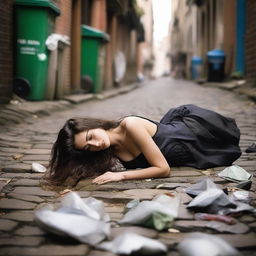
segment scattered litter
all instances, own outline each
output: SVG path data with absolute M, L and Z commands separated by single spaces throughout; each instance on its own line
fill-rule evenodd
M 242 189 L 246 190 L 250 190 L 252 183 L 252 181 L 250 180 L 246 181 L 245 181 L 238 183 L 236 187 Z
M 136 206 L 132 208 L 125 214 L 123 218 L 119 223 L 122 224 L 132 224 L 144 226 L 148 227 L 153 228 L 160 231 L 161 230 L 167 229 L 171 227 L 174 219 L 178 216 L 178 210 L 180 202 L 180 198 L 176 196 L 175 198 L 162 194 L 155 198 L 151 201 L 142 201 Z
M 34 162 L 32 164 L 32 171 L 42 173 L 46 172 L 47 168 L 42 165 L 38 163 Z
M 124 213 L 128 212 L 128 211 L 137 206 L 140 202 L 140 200 L 138 199 L 134 199 L 132 200 L 126 204 L 124 211 Z
M 110 233 L 110 224 L 105 221 L 109 221 L 109 217 L 104 211 L 104 206 L 102 202 L 94 198 L 90 197 L 85 199 L 81 199 L 78 194 L 74 192 L 70 192 L 64 197 L 62 199 L 60 207 L 55 211 L 50 205 L 35 212 L 35 218 L 38 223 L 44 228 L 49 231 L 59 235 L 69 236 L 74 238 L 81 242 L 90 244 L 91 245 L 95 245 L 100 242 L 104 240 Z
M 180 253 L 180 255 L 185 256 L 217 256 L 215 255 L 222 256 L 239 256 L 240 254 L 236 249 L 229 244 L 223 239 L 214 235 L 205 234 L 201 233 L 193 233 L 195 234 L 189 236 L 182 241 L 178 246 L 178 249 Z
M 215 174 L 214 170 L 210 169 L 208 170 L 201 171 L 201 173 L 208 176 L 213 175 Z
M 250 198 L 249 197 L 249 192 L 247 191 L 236 191 L 232 193 L 231 192 L 230 198 L 235 201 L 241 201 L 247 203 L 249 203 Z
M 12 178 L 0 178 L 0 181 L 5 183 L 5 185 L 9 184 L 12 180 Z
M 220 209 L 221 210 L 227 208 L 236 208 L 236 204 L 230 200 L 228 196 L 220 189 L 216 188 L 211 188 L 207 190 L 202 192 L 198 195 L 188 204 L 187 208 L 196 211 L 209 213 L 218 214 Z
M 225 223 L 229 225 L 232 225 L 236 223 L 237 221 L 233 218 L 228 216 L 216 214 L 200 213 L 196 213 L 195 215 L 195 219 L 200 220 L 205 220 L 212 221 L 212 220 L 221 222 Z
M 0 178 L 0 198 L 5 196 L 4 195 L 4 194 L 1 193 L 3 188 L 12 181 L 12 177 L 11 179 L 9 178 Z
M 59 196 L 57 197 L 62 197 L 68 193 L 73 191 L 70 189 L 64 189 L 64 190 L 59 192 Z
M 235 201 L 236 207 L 237 208 L 224 208 L 220 210 L 219 209 L 219 214 L 226 215 L 239 213 L 244 212 L 251 212 L 252 214 L 256 214 L 256 211 L 254 207 L 250 206 L 250 205 L 239 201 Z
M 165 192 L 164 194 L 170 197 L 175 197 L 175 194 L 171 192 Z
M 228 192 L 231 192 L 240 191 L 240 189 L 236 187 L 227 187 L 224 189 Z M 227 194 L 226 191 L 225 193 Z
M 208 178 L 206 178 L 193 185 L 192 186 L 185 189 L 185 192 L 192 197 L 194 197 L 198 195 L 202 192 L 209 189 L 217 189 L 217 186 Z
M 25 154 L 17 154 L 12 156 L 14 160 L 18 160 L 22 158 L 24 155 Z
M 249 202 L 249 194 L 236 187 L 227 187 L 225 192 L 217 187 L 210 179 L 207 178 L 199 182 L 184 190 L 186 193 L 193 197 L 196 196 L 187 206 L 187 208 L 196 212 L 200 212 L 214 214 L 226 215 L 232 213 L 236 213 L 246 211 L 255 212 L 255 209 L 247 203 Z M 229 195 L 225 195 L 229 192 L 233 192 Z
M 237 165 L 233 165 L 233 166 L 228 167 L 224 169 L 224 170 L 219 173 L 218 172 L 218 176 L 223 178 L 227 180 L 234 181 L 232 182 L 248 181 L 251 177 L 252 175 L 250 174 L 245 170 Z
M 110 219 L 109 215 L 104 211 L 104 206 L 103 202 L 92 197 L 90 197 L 82 199 L 78 194 L 74 192 L 70 192 L 64 197 L 63 198 L 61 202 L 61 206 L 64 207 L 75 208 L 76 210 L 80 210 L 85 215 L 89 217 L 94 219 L 99 220 L 109 221 Z
M 162 183 L 164 184 L 160 184 L 156 186 L 156 189 L 167 189 L 171 190 L 175 189 L 179 187 L 185 187 L 185 189 L 188 185 L 188 183 L 183 183 L 185 184 L 179 183 Z
M 151 239 L 134 233 L 129 232 L 125 232 L 116 237 L 113 241 L 105 242 L 102 243 L 97 246 L 97 248 L 109 251 L 115 254 L 130 255 L 128 254 L 136 253 L 136 255 L 158 255 L 162 253 L 166 253 L 167 251 L 167 247 L 162 243 L 156 240 Z
M 252 143 L 245 151 L 247 153 L 255 153 L 256 151 L 256 143 Z
M 169 233 L 180 233 L 180 231 L 178 229 L 170 228 L 168 230 Z

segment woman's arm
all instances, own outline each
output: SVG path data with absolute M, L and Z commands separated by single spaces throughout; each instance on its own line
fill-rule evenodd
M 98 184 L 103 184 L 108 182 L 115 181 L 134 179 L 141 179 L 159 177 L 168 177 L 170 174 L 170 168 L 166 160 L 158 147 L 153 140 L 151 136 L 144 125 L 142 121 L 136 118 L 129 118 L 126 123 L 125 127 L 128 134 L 134 141 L 147 160 L 151 166 L 147 168 L 141 169 L 132 170 L 120 172 L 107 172 L 99 176 L 92 181 Z

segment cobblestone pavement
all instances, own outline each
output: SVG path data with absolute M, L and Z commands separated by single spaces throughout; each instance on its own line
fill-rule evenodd
M 216 88 L 204 87 L 190 82 L 168 78 L 163 78 L 151 81 L 128 93 L 104 100 L 94 100 L 74 106 L 70 109 L 52 113 L 49 117 L 26 118 L 22 124 L 2 126 L 0 132 L 0 155 L 1 167 L 0 186 L 1 190 L 0 209 L 0 255 L 87 255 L 91 256 L 102 255 L 110 256 L 114 254 L 97 250 L 85 244 L 78 243 L 73 240 L 51 235 L 40 229 L 34 221 L 33 211 L 44 206 L 49 203 L 59 203 L 59 192 L 44 190 L 40 187 L 39 182 L 42 175 L 31 171 L 31 163 L 36 162 L 47 165 L 52 144 L 56 138 L 56 134 L 66 119 L 75 116 L 94 116 L 108 118 L 115 118 L 131 114 L 143 115 L 158 121 L 168 109 L 182 104 L 193 103 L 213 110 L 236 119 L 242 134 L 241 139 L 242 156 L 235 162 L 252 174 L 256 172 L 256 153 L 248 154 L 243 151 L 256 140 L 256 109 L 255 104 L 242 96 Z M 235 186 L 233 182 L 228 182 L 215 175 L 224 168 L 214 168 L 207 171 L 184 167 L 172 169 L 172 174 L 171 178 L 134 181 L 117 182 L 103 185 L 93 185 L 88 181 L 81 181 L 76 188 L 81 197 L 91 196 L 104 201 L 106 211 L 110 214 L 113 225 L 111 232 L 111 238 L 115 237 L 126 229 L 163 242 L 168 246 L 168 255 L 179 255 L 176 246 L 188 233 L 201 232 L 213 234 L 224 239 L 237 248 L 244 255 L 253 255 L 256 249 L 255 224 L 255 216 L 244 214 L 236 216 L 237 220 L 247 226 L 242 229 L 237 229 L 235 233 L 230 233 L 227 229 L 222 230 L 208 227 L 208 221 L 195 220 L 193 212 L 187 211 L 185 204 L 192 199 L 184 193 L 182 189 L 207 176 L 211 178 L 219 187 Z M 132 199 L 152 199 L 155 195 L 174 191 L 180 193 L 182 202 L 180 206 L 178 219 L 174 223 L 174 228 L 181 232 L 175 233 L 165 231 L 159 232 L 141 227 L 129 226 L 119 226 L 113 223 L 122 218 L 125 204 Z M 251 204 L 255 206 L 255 199 L 256 181 L 254 176 L 250 192 L 251 198 Z M 172 183 L 172 190 L 156 189 L 156 186 L 163 183 Z

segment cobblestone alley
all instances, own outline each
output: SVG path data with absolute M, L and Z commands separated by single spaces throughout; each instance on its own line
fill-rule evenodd
M 40 228 L 34 221 L 34 210 L 42 207 L 49 203 L 55 204 L 60 201 L 60 192 L 45 190 L 40 187 L 39 181 L 42 174 L 31 172 L 31 162 L 37 162 L 47 166 L 52 145 L 56 138 L 56 134 L 63 125 L 66 119 L 76 116 L 89 116 L 113 119 L 132 114 L 141 115 L 158 121 L 169 108 L 191 103 L 216 111 L 227 116 L 235 118 L 241 131 L 241 147 L 243 154 L 235 163 L 251 174 L 256 174 L 256 153 L 245 153 L 245 149 L 256 141 L 256 108 L 255 103 L 242 96 L 229 91 L 211 87 L 201 86 L 191 82 L 180 80 L 175 80 L 166 77 L 144 83 L 130 92 L 102 100 L 96 99 L 55 112 L 50 115 L 24 118 L 24 122 L 17 124 L 6 119 L 6 124 L 0 127 L 0 159 L 1 163 L 0 184 L 1 191 L 0 208 L 0 255 L 69 255 L 110 256 L 115 254 L 99 250 L 73 240 L 52 235 Z M 192 199 L 182 190 L 207 176 L 221 188 L 231 187 L 236 185 L 217 176 L 218 172 L 225 169 L 221 167 L 205 170 L 184 167 L 182 168 L 172 168 L 172 174 L 170 178 L 119 182 L 102 185 L 93 185 L 88 181 L 80 181 L 75 189 L 82 198 L 91 196 L 104 201 L 105 209 L 110 216 L 112 222 L 111 239 L 126 230 L 132 231 L 150 238 L 157 239 L 168 246 L 168 255 L 179 255 L 176 245 L 189 233 L 198 232 L 213 234 L 222 238 L 235 247 L 244 255 L 256 255 L 255 216 L 245 213 L 236 216 L 237 222 L 232 230 L 231 225 L 223 224 L 209 225 L 210 221 L 196 220 L 193 213 L 186 209 L 186 204 Z M 149 200 L 160 193 L 179 193 L 181 197 L 181 203 L 178 217 L 174 223 L 173 228 L 179 231 L 178 233 L 163 231 L 159 232 L 155 230 L 136 226 L 120 226 L 115 222 L 122 218 L 125 205 L 132 199 Z M 250 192 L 250 204 L 256 206 L 256 180 L 253 176 Z M 159 189 L 155 187 L 164 183 L 170 183 L 169 189 Z

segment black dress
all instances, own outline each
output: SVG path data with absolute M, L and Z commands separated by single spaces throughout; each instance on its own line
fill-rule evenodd
M 161 151 L 170 166 L 188 166 L 200 169 L 205 169 L 220 166 L 230 166 L 234 161 L 240 157 L 241 153 L 239 146 L 240 132 L 234 119 L 225 117 L 213 111 L 201 108 L 194 105 L 183 105 L 179 107 L 170 109 L 163 117 L 159 123 L 146 118 L 157 125 L 157 130 L 155 134 L 152 138 Z M 142 153 L 134 159 L 130 161 L 121 161 L 125 168 L 128 169 L 145 168 L 150 166 Z

